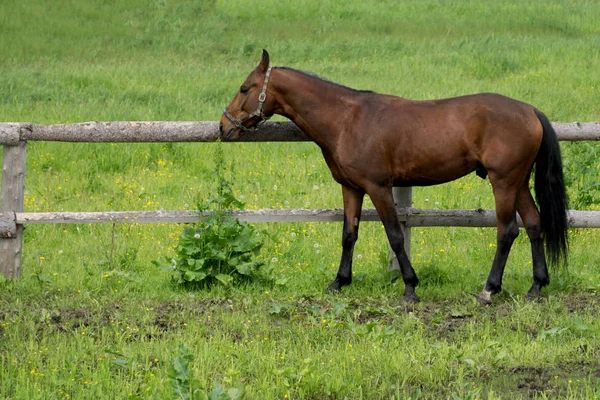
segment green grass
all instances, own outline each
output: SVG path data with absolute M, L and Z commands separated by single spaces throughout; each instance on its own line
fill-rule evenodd
M 422 282 L 418 289 L 422 303 L 409 309 L 399 305 L 402 283 L 391 283 L 386 271 L 387 243 L 380 223 L 363 223 L 355 253 L 355 282 L 338 297 L 323 294 L 335 274 L 340 254 L 341 223 L 262 224 L 266 244 L 260 256 L 274 266 L 277 277 L 289 278 L 285 286 L 247 286 L 232 290 L 188 291 L 170 285 L 167 272 L 155 268 L 150 261 L 172 254 L 182 225 L 29 225 L 25 231 L 22 279 L 0 286 L 0 397 L 16 399 L 79 398 L 169 398 L 172 393 L 167 371 L 184 343 L 192 352 L 191 373 L 206 394 L 217 384 L 242 388 L 251 399 L 504 398 L 596 398 L 600 395 L 599 256 L 596 250 L 600 237 L 596 230 L 571 230 L 570 269 L 555 272 L 541 302 L 529 303 L 522 299 L 531 282 L 530 246 L 523 232 L 516 241 L 505 272 L 504 289 L 492 307 L 478 307 L 473 296 L 483 287 L 494 254 L 495 230 L 474 228 L 414 228 L 411 257 Z M 592 1 L 462 1 L 342 2 L 204 1 L 193 5 L 183 1 L 5 1 L 0 6 L 0 121 L 55 123 L 101 120 L 216 120 L 250 70 L 258 63 L 262 47 L 269 50 L 273 63 L 306 70 L 349 86 L 418 99 L 445 97 L 482 91 L 494 91 L 532 103 L 555 121 L 597 121 L 600 114 L 600 4 Z M 228 179 L 248 208 L 289 207 L 342 207 L 340 187 L 332 180 L 318 148 L 312 143 L 208 144 L 78 144 L 29 142 L 25 211 L 74 211 L 192 209 L 215 193 L 214 155 L 217 145 L 225 149 Z M 561 143 L 572 208 L 600 210 L 598 147 L 596 143 Z M 493 208 L 490 183 L 471 176 L 443 186 L 414 189 L 415 208 Z

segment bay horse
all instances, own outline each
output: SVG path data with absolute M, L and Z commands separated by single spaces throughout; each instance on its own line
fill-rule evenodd
M 414 101 L 394 96 L 352 89 L 291 68 L 271 66 L 268 52 L 263 50 L 261 61 L 245 80 L 220 119 L 219 129 L 221 140 L 233 140 L 252 131 L 274 114 L 286 116 L 319 146 L 333 177 L 342 187 L 344 210 L 341 260 L 336 277 L 328 291 L 335 292 L 352 282 L 352 256 L 358 232 L 364 194 L 369 195 L 384 226 L 391 247 L 397 257 L 405 286 L 404 301 L 419 302 L 415 289 L 419 281 L 404 248 L 404 238 L 396 212 L 392 192 L 392 186 L 427 186 L 453 181 L 474 171 L 482 178 L 488 176 L 493 190 L 497 220 L 497 248 L 488 279 L 478 299 L 481 304 L 492 304 L 492 295 L 501 291 L 504 268 L 512 245 L 519 232 L 516 211 L 520 215 L 531 244 L 533 271 L 533 283 L 526 296 L 539 298 L 541 288 L 550 283 L 545 254 L 544 241 L 552 264 L 565 262 L 568 246 L 567 201 L 565 191 L 560 150 L 556 134 L 546 116 L 531 105 L 498 94 L 484 93 L 431 101 Z M 529 188 L 529 179 L 535 162 L 534 184 L 539 213 Z

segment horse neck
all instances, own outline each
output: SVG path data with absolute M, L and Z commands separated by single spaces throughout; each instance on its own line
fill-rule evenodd
M 348 102 L 351 101 L 349 89 L 309 76 L 297 71 L 279 68 L 274 70 L 272 84 L 275 91 L 276 102 L 275 113 L 287 117 L 294 123 L 322 148 L 331 148 L 337 141 L 339 133 L 343 128 L 342 124 L 345 119 L 342 114 L 346 113 Z M 332 108 L 339 108 L 341 112 L 331 111 Z

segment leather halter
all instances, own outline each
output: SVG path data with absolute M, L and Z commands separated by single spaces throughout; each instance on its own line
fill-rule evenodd
M 267 88 L 270 77 L 272 67 L 270 65 L 267 70 L 262 90 L 258 98 L 259 102 L 256 110 L 251 114 L 242 120 L 233 117 L 225 107 L 223 113 L 227 118 L 230 121 L 234 124 L 234 126 L 244 132 L 253 131 L 257 130 L 259 126 L 270 118 L 266 116 L 263 112 L 263 105 L 266 100 L 266 96 Z M 261 119 L 258 123 L 251 127 L 243 126 L 246 122 L 254 117 L 258 117 Z

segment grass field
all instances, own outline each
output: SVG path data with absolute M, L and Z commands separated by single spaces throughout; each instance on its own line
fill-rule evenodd
M 531 280 L 530 246 L 523 232 L 515 243 L 505 272 L 504 289 L 491 307 L 479 307 L 474 298 L 485 282 L 495 250 L 495 229 L 427 228 L 412 230 L 412 260 L 421 280 L 421 303 L 410 307 L 398 305 L 403 283 L 392 283 L 387 273 L 387 243 L 380 223 L 363 223 L 355 254 L 354 284 L 335 297 L 324 294 L 339 265 L 341 224 L 293 223 L 259 225 L 266 243 L 259 257 L 267 261 L 282 285 L 261 284 L 207 291 L 184 290 L 169 283 L 169 273 L 154 266 L 151 261 L 173 254 L 182 225 L 74 225 L 28 226 L 25 231 L 22 279 L 0 284 L 0 397 L 9 399 L 178 398 L 169 370 L 189 354 L 190 385 L 201 395 L 237 388 L 249 399 L 431 399 L 598 398 L 600 394 L 600 277 L 599 232 L 572 229 L 569 268 L 552 272 L 552 281 L 540 302 L 523 301 Z M 217 120 L 247 74 L 259 61 L 261 48 L 268 49 L 274 64 L 309 71 L 345 85 L 415 99 L 438 98 L 483 91 L 499 92 L 535 105 L 553 121 L 599 121 L 600 113 L 600 3 L 593 1 L 375 1 L 345 3 L 333 1 L 178 1 L 170 0 L 74 1 L 4 0 L 0 5 L 0 121 L 47 123 L 128 120 Z M 234 192 L 250 208 L 303 207 L 312 208 L 341 207 L 341 189 L 333 181 L 317 146 L 311 143 L 209 144 L 80 144 L 29 142 L 25 211 L 75 211 L 193 209 L 215 193 L 215 151 L 221 146 Z M 571 209 L 600 209 L 598 147 L 597 143 L 561 143 Z M 489 183 L 471 175 L 448 185 L 414 189 L 415 208 L 493 208 Z

